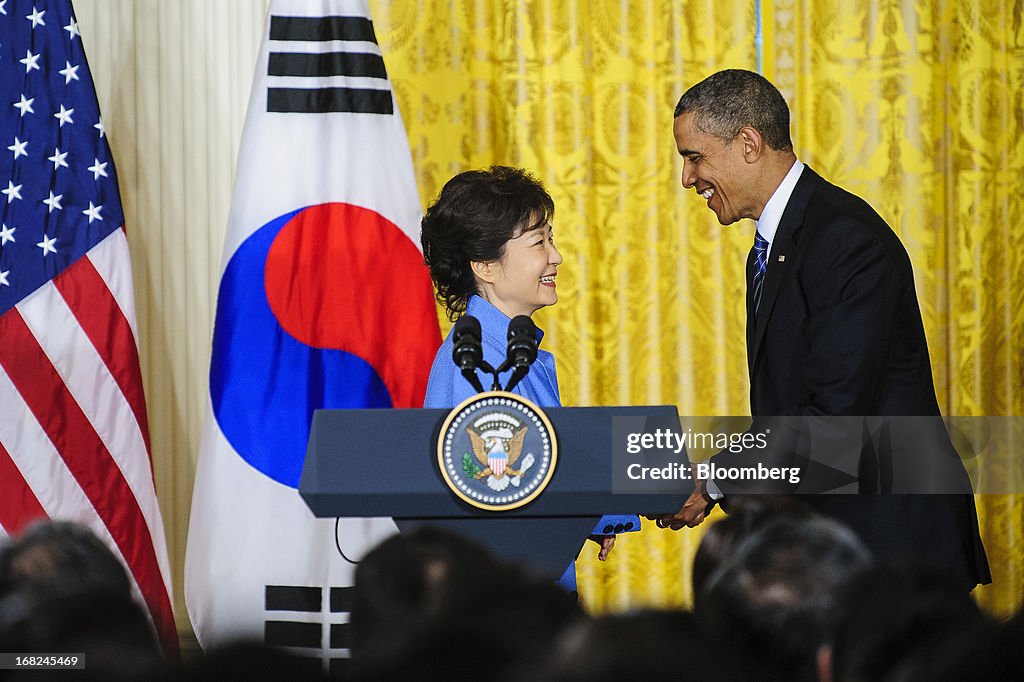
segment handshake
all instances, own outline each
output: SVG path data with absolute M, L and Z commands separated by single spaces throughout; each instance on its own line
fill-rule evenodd
M 707 491 L 707 481 L 698 479 L 694 490 L 678 512 L 673 515 L 646 515 L 647 519 L 655 521 L 658 528 L 669 528 L 673 530 L 679 530 L 684 527 L 693 528 L 701 524 L 717 502 L 711 498 Z

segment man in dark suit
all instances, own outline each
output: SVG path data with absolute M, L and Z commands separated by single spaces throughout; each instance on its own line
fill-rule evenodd
M 823 179 L 797 159 L 789 136 L 789 108 L 779 91 L 760 75 L 744 70 L 719 71 L 686 91 L 675 108 L 674 135 L 683 162 L 682 185 L 700 195 L 724 226 L 748 217 L 755 221 L 756 238 L 747 263 L 747 345 L 752 417 L 795 416 L 810 420 L 839 416 L 895 418 L 857 433 L 854 469 L 855 489 L 872 494 L 811 495 L 804 499 L 819 511 L 850 526 L 878 557 L 911 556 L 944 568 L 968 589 L 991 580 L 967 476 L 941 425 L 909 256 L 896 235 L 867 203 Z M 659 524 L 675 529 L 699 524 L 721 494 L 714 482 L 701 481 L 678 514 L 660 519 Z M 958 494 L 891 494 L 906 492 L 951 492 L 950 486 L 913 485 L 913 469 L 963 484 Z M 903 417 L 931 417 L 936 426 L 924 443 Z M 743 458 L 724 451 L 711 459 L 734 465 Z M 827 463 L 828 452 L 811 456 Z

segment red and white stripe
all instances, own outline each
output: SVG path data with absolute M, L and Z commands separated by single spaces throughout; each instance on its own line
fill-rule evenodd
M 0 317 L 0 475 L 0 529 L 14 536 L 35 518 L 46 517 L 73 520 L 89 526 L 123 560 L 169 656 L 177 653 L 177 640 L 170 598 L 170 570 L 164 533 L 153 481 L 147 418 L 140 372 L 127 241 L 123 229 L 117 230 L 71 266 Z

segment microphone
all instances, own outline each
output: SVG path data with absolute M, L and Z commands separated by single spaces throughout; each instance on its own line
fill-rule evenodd
M 452 335 L 453 343 L 452 359 L 463 375 L 477 392 L 483 392 L 483 388 L 476 374 L 476 369 L 482 360 L 481 329 L 479 321 L 475 317 L 468 315 L 463 315 L 455 324 Z
M 527 374 L 532 363 L 536 360 L 538 351 L 537 334 L 537 329 L 531 318 L 525 315 L 519 315 L 510 321 L 507 334 L 508 341 L 507 352 L 507 357 L 503 367 L 513 366 L 514 371 L 504 390 L 509 391 L 517 385 Z
M 468 315 L 464 315 L 455 323 L 452 335 L 453 339 L 452 359 L 460 369 L 470 368 L 475 369 L 482 359 L 481 328 L 479 321 L 475 317 Z
M 483 392 L 483 387 L 476 373 L 477 367 L 489 373 L 494 373 L 493 367 L 483 360 L 483 353 L 481 339 L 481 327 L 479 322 L 474 316 L 464 315 L 455 324 L 452 334 L 453 345 L 452 358 L 454 362 L 460 369 L 463 376 L 473 387 L 478 392 Z

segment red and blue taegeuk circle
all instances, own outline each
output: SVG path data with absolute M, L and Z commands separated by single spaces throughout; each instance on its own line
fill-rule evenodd
M 347 203 L 326 203 L 298 209 L 268 222 L 248 237 L 232 255 L 220 283 L 209 383 L 214 414 L 224 435 L 244 461 L 273 479 L 292 487 L 298 487 L 313 410 L 321 408 L 421 407 L 431 361 L 440 341 L 430 280 L 420 252 L 398 227 L 375 211 Z

